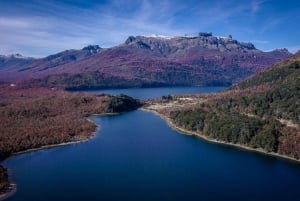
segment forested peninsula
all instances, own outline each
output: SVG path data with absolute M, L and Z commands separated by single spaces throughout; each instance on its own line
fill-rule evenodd
M 14 85 L 1 84 L 0 89 L 0 161 L 14 154 L 34 149 L 44 148 L 48 146 L 53 146 L 66 143 L 80 142 L 91 138 L 96 130 L 96 125 L 88 120 L 87 117 L 94 114 L 115 113 L 125 112 L 136 109 L 141 106 L 141 102 L 125 95 L 114 96 L 102 94 L 96 95 L 81 93 L 72 93 L 58 89 L 52 88 L 24 88 Z M 8 176 L 7 169 L 0 165 L 0 195 L 7 192 L 11 185 L 8 180 Z

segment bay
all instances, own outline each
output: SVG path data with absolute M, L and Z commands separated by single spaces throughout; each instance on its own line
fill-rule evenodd
M 12 201 L 51 201 L 56 200 L 60 201 L 107 200 L 298 200 L 300 196 L 300 164 L 291 161 L 247 151 L 224 145 L 206 142 L 198 138 L 181 134 L 173 130 L 159 117 L 151 113 L 139 110 L 118 115 L 102 116 L 94 116 L 90 118 L 100 127 L 94 138 L 87 142 L 33 152 L 9 158 L 3 164 L 10 169 L 13 181 L 17 183 L 18 187 L 16 194 L 7 200 Z M 154 92 L 161 95 L 166 92 Z M 210 92 L 215 92 L 212 88 Z

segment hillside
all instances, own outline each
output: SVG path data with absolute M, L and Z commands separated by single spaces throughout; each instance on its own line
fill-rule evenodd
M 48 146 L 54 146 L 63 143 L 77 142 L 91 138 L 97 126 L 85 118 L 93 114 L 124 112 L 136 109 L 142 105 L 136 100 L 124 95 L 117 96 L 84 94 L 85 93 L 76 94 L 58 90 L 53 90 L 42 88 L 21 89 L 13 86 L 0 85 L 0 125 L 1 129 L 0 134 L 0 161 L 16 153 L 23 152 L 28 150 L 44 148 Z M 0 165 L 0 195 L 6 191 L 9 187 L 7 170 Z
M 104 95 L 96 95 L 80 93 L 73 93 L 57 90 L 52 90 L 44 88 L 18 89 L 17 87 L 12 87 L 0 86 L 0 124 L 1 128 L 0 135 L 0 161 L 14 153 L 24 151 L 28 149 L 38 148 L 45 145 L 57 144 L 67 142 L 77 141 L 89 138 L 95 129 L 95 125 L 87 120 L 86 117 L 93 114 L 124 112 L 138 108 L 141 104 L 136 100 L 124 95 L 118 96 Z
M 218 37 L 214 36 L 210 33 L 201 33 L 197 36 L 193 37 L 184 37 L 164 38 L 157 36 L 148 37 L 144 36 L 128 37 L 124 44 L 110 48 L 101 48 L 98 46 L 90 46 L 86 47 L 81 50 L 69 50 L 40 59 L 32 59 L 26 62 L 19 62 L 14 65 L 2 62 L 0 65 L 0 81 L 11 82 L 15 82 L 26 81 L 26 85 L 33 86 L 55 87 L 60 86 L 66 88 L 98 88 L 121 87 L 138 87 L 176 85 L 230 85 L 239 81 L 255 73 L 264 69 L 290 55 L 286 49 L 263 52 L 255 48 L 253 44 L 249 43 L 239 42 L 231 37 Z
M 156 103 L 152 103 L 146 108 L 157 112 L 169 120 L 172 125 L 210 140 L 215 140 L 241 146 L 249 147 L 258 150 L 270 153 L 274 153 L 289 157 L 298 160 L 300 159 L 300 64 L 300 53 L 297 54 L 250 78 L 234 86 L 230 89 L 221 93 L 210 95 L 187 96 L 183 97 L 177 96 L 171 97 Z

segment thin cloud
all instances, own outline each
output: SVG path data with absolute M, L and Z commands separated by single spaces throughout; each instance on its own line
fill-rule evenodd
M 270 41 L 264 40 L 251 40 L 252 43 L 259 44 L 266 44 L 270 43 Z
M 159 4 L 153 4 L 147 1 L 142 1 L 142 3 L 131 6 L 127 6 L 127 10 L 132 10 L 132 13 L 120 12 L 113 11 L 116 7 L 120 8 L 124 8 L 124 3 L 121 4 L 116 1 L 111 4 L 102 7 L 98 7 L 88 10 L 83 8 L 73 7 L 65 10 L 64 5 L 46 2 L 35 5 L 34 9 L 40 15 L 32 17 L 21 17 L 13 19 L 4 18 L 0 18 L 0 25 L 8 25 L 4 28 L 0 28 L 0 35 L 6 47 L 10 45 L 16 47 L 10 49 L 21 49 L 17 46 L 27 46 L 32 50 L 36 49 L 35 55 L 46 56 L 47 48 L 53 51 L 58 51 L 71 48 L 81 48 L 85 45 L 96 43 L 102 43 L 106 46 L 111 46 L 116 45 L 124 41 L 129 35 L 152 34 L 156 33 L 161 34 L 175 34 L 179 32 L 172 28 L 170 20 L 166 14 L 170 8 L 167 1 L 163 1 Z M 0 51 L 0 54 L 5 54 L 8 50 L 3 46 Z M 11 29 L 6 29 L 9 24 Z M 43 12 L 45 8 L 48 8 L 46 12 Z
M 183 1 L 177 0 L 142 0 L 140 1 L 128 0 L 121 1 L 115 0 L 100 3 L 91 1 L 72 0 L 70 1 L 41 1 L 35 0 L 21 1 L 11 0 L 10 2 L 0 3 L 0 54 L 8 54 L 15 50 L 24 54 L 44 56 L 67 49 L 78 49 L 89 44 L 97 44 L 103 47 L 111 47 L 124 42 L 129 35 L 152 35 L 154 34 L 172 36 L 185 35 L 194 35 L 201 31 L 211 31 L 218 35 L 227 35 L 231 34 L 243 40 L 250 41 L 261 45 L 270 46 L 274 38 L 270 39 L 268 34 L 273 34 L 268 30 L 274 30 L 287 21 L 291 22 L 297 21 L 295 18 L 293 21 L 287 15 L 285 18 L 277 16 L 277 12 L 267 10 L 268 2 L 261 0 L 242 1 L 236 0 L 215 0 L 207 1 L 187 0 Z M 264 40 L 251 40 L 251 38 L 260 38 Z M 269 11 L 267 18 L 264 12 Z
M 255 14 L 262 8 L 263 1 L 253 0 L 255 1 L 244 1 L 242 2 L 234 0 L 229 0 L 227 1 L 222 1 L 208 6 L 207 3 L 203 4 L 198 4 L 198 6 L 194 7 L 194 12 L 197 12 L 198 19 L 197 20 L 200 27 L 206 30 L 212 27 L 216 27 L 222 29 L 228 27 L 232 27 L 233 30 L 236 27 L 241 28 L 241 26 L 238 26 L 236 23 L 237 20 L 244 19 L 248 21 L 243 27 L 249 23 L 250 21 L 255 19 L 256 15 Z
M 251 3 L 250 9 L 252 13 L 257 13 L 260 9 L 261 11 L 261 8 L 263 4 L 265 1 L 259 0 L 253 0 Z
M 287 49 L 292 53 L 296 53 L 296 52 L 300 51 L 300 43 L 299 45 L 284 47 Z
M 22 20 L 24 19 L 15 19 L 3 17 L 0 17 L 0 27 L 3 27 L 0 29 L 9 28 L 16 28 L 14 29 L 22 28 L 26 28 L 30 27 L 30 23 L 27 23 L 29 22 Z
M 286 18 L 287 17 L 280 17 L 274 18 L 270 17 L 266 19 L 265 22 L 262 27 L 260 33 L 263 33 L 268 32 L 284 23 Z

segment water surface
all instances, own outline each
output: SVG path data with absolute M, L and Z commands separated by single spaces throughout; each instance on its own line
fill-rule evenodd
M 13 179 L 18 185 L 17 193 L 9 201 L 55 201 L 132 200 L 231 200 L 300 200 L 300 165 L 293 162 L 252 152 L 242 150 L 223 145 L 206 142 L 198 138 L 180 134 L 172 129 L 159 117 L 148 112 L 138 110 L 118 115 L 91 117 L 100 128 L 93 140 L 83 143 L 34 152 L 10 158 L 4 161 L 4 165 L 11 169 Z
M 85 92 L 99 94 L 104 93 L 108 94 L 115 95 L 125 94 L 134 98 L 141 99 L 161 98 L 162 96 L 166 95 L 187 94 L 193 94 L 206 93 L 217 92 L 226 89 L 226 87 L 198 87 L 194 86 L 196 87 L 172 87 L 152 88 L 138 88 L 118 89 L 111 89 L 91 90 L 80 90 L 75 92 Z

